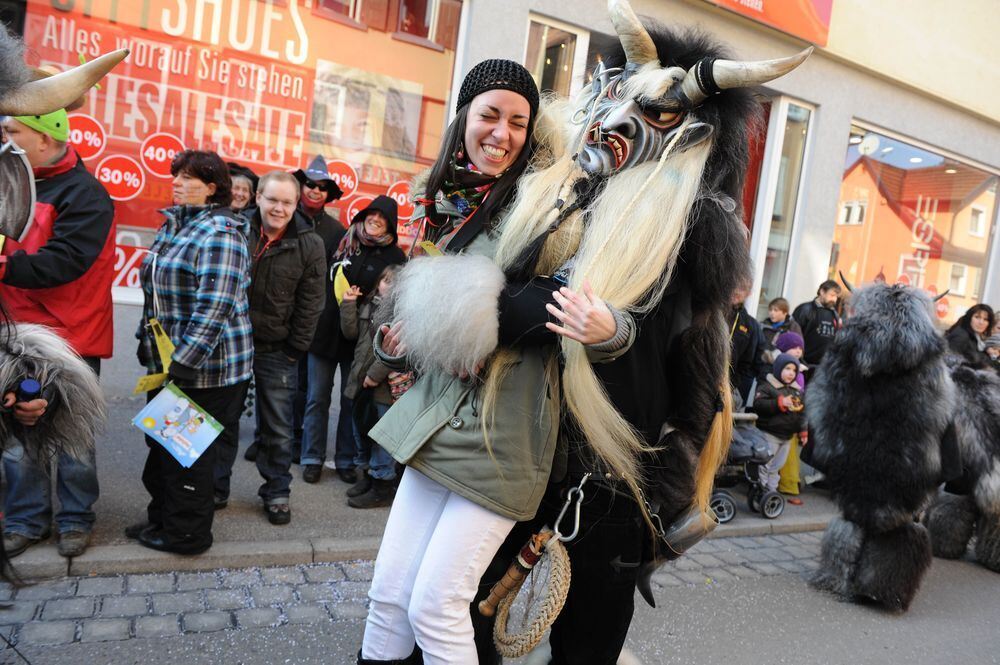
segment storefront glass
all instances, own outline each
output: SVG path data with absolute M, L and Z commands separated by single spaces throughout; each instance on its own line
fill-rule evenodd
M 866 283 L 884 275 L 885 280 L 918 286 L 935 293 L 951 291 L 936 304 L 941 325 L 951 324 L 982 297 L 992 228 L 997 215 L 997 194 L 998 176 L 909 143 L 857 126 L 852 126 L 838 207 L 830 265 L 831 279 L 841 273 L 854 284 Z
M 27 0 L 24 34 L 30 64 L 63 68 L 123 46 L 131 49 L 131 56 L 89 94 L 85 106 L 71 115 L 71 142 L 116 201 L 120 273 L 115 286 L 137 285 L 138 246 L 147 245 L 162 218 L 155 210 L 170 204 L 170 159 L 182 148 L 212 150 L 261 174 L 272 169 L 294 170 L 306 166 L 314 155 L 323 154 L 346 196 L 329 210 L 344 222 L 377 195 L 387 193 L 401 202 L 400 220 L 409 219 L 408 180 L 434 161 L 445 125 L 461 8 L 460 0 L 229 0 L 223 3 L 186 0 L 149 0 L 134 3 L 115 0 Z M 412 235 L 402 227 L 401 240 Z
M 575 34 L 537 21 L 531 20 L 529 30 L 526 64 L 540 90 L 544 92 L 551 91 L 564 96 L 569 95 L 572 83 L 574 59 L 577 39 Z

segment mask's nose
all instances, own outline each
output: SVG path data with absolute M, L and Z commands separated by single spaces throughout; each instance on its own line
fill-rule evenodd
M 627 139 L 634 139 L 636 132 L 636 124 L 642 111 L 634 100 L 621 103 L 611 110 L 601 123 L 601 130 L 605 133 L 616 133 Z

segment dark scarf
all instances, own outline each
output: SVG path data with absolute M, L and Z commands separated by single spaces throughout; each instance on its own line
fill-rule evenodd
M 341 240 L 334 258 L 340 260 L 360 253 L 361 246 L 374 247 L 387 247 L 395 242 L 394 236 L 388 230 L 382 235 L 377 237 L 369 235 L 364 227 L 364 220 L 362 219 L 350 225 Z

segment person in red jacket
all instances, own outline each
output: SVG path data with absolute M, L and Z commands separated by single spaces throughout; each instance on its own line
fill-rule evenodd
M 87 171 L 75 150 L 67 144 L 70 123 L 64 109 L 41 116 L 8 117 L 2 125 L 10 139 L 23 149 L 34 172 L 37 196 L 34 220 L 22 239 L 6 238 L 0 257 L 0 296 L 13 322 L 42 324 L 56 331 L 99 375 L 101 359 L 111 357 L 113 346 L 111 285 L 114 277 L 115 231 L 113 203 L 103 186 Z M 5 503 L 4 544 L 10 557 L 49 536 L 52 513 L 49 476 L 45 469 L 23 453 L 19 445 L 4 450 L 3 463 L 8 485 Z M 59 531 L 58 553 L 68 557 L 77 556 L 86 549 L 95 517 L 92 507 L 99 494 L 95 459 L 79 461 L 62 454 L 57 461 L 56 484 L 62 510 L 54 517 Z

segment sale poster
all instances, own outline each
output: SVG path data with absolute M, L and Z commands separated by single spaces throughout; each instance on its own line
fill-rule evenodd
M 415 231 L 405 225 L 412 213 L 408 182 L 433 162 L 447 119 L 446 103 L 452 78 L 457 12 L 452 12 L 454 26 L 438 25 L 443 43 L 399 38 L 399 3 L 367 2 L 358 5 L 353 19 L 345 21 L 324 3 L 313 0 L 147 0 L 125 3 L 114 0 L 28 0 L 24 34 L 29 64 L 64 69 L 118 48 L 129 48 L 131 55 L 90 93 L 83 107 L 71 114 L 70 142 L 115 201 L 119 245 L 116 286 L 137 287 L 142 248 L 148 246 L 163 218 L 157 211 L 171 204 L 171 160 L 183 149 L 210 150 L 261 175 L 275 169 L 290 171 L 305 167 L 315 155 L 322 154 L 345 195 L 328 210 L 344 224 L 377 195 L 390 195 L 400 206 L 400 240 L 407 244 Z M 368 29 L 360 30 L 351 21 L 365 21 Z

